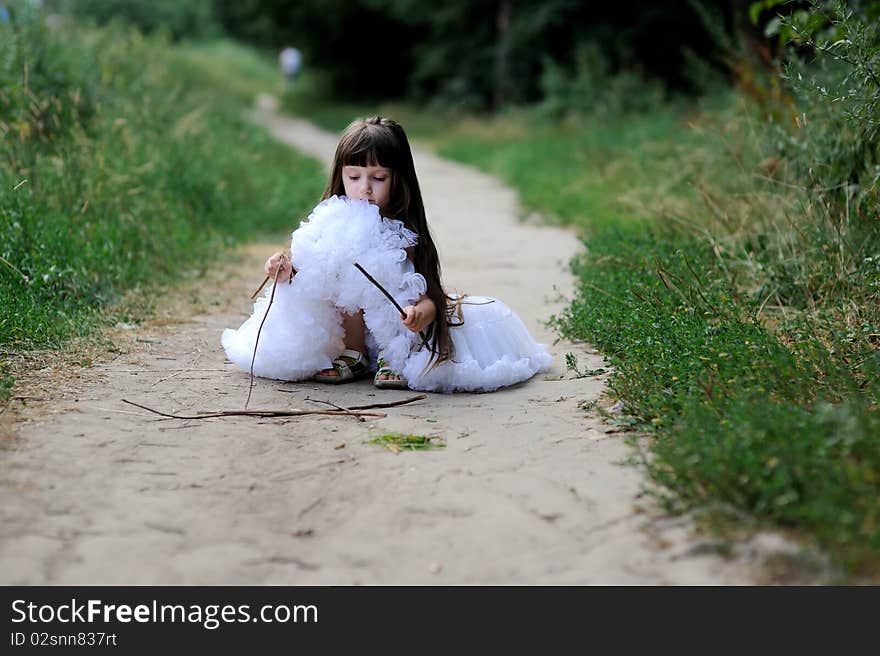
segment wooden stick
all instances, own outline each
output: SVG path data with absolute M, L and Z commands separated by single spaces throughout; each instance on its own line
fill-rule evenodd
M 273 276 L 267 275 L 259 286 L 254 293 L 250 297 L 253 301 L 259 293 L 260 293 L 267 283 Z M 291 265 L 291 272 L 290 279 L 292 280 L 293 275 L 297 272 Z
M 263 326 L 265 322 L 272 304 L 277 286 L 278 278 L 281 268 L 280 263 L 276 269 L 272 288 L 268 304 L 263 319 L 262 319 L 256 335 L 255 344 L 250 367 L 250 378 L 248 394 L 245 405 L 246 409 L 251 398 L 254 381 L 254 375 L 253 371 L 259 340 Z M 282 255 L 282 263 L 287 256 Z
M 349 407 L 350 410 L 363 410 L 379 408 L 387 408 L 407 404 L 419 400 L 427 399 L 427 394 L 420 394 L 403 400 L 392 402 L 368 404 L 369 405 L 353 406 Z
M 356 260 L 353 264 L 367 279 L 383 293 L 399 312 L 401 319 L 406 319 L 406 314 L 403 309 L 389 292 L 365 270 Z M 428 345 L 427 339 L 423 331 L 419 331 L 419 334 L 422 340 L 423 345 L 427 347 Z
M 232 416 L 250 416 L 266 418 L 271 417 L 279 417 L 313 415 L 346 416 L 353 414 L 360 416 L 379 417 L 386 417 L 387 413 L 380 413 L 360 412 L 348 410 L 344 411 L 334 410 L 305 410 L 301 409 L 287 410 L 242 410 L 222 411 L 192 415 L 177 415 L 163 412 L 123 399 L 123 402 L 167 418 L 192 420 Z
M 406 315 L 403 309 L 389 292 L 364 269 L 356 260 L 353 264 L 368 280 L 382 292 L 395 307 L 400 314 L 403 320 L 406 316 Z
M 316 399 L 311 399 L 310 397 L 306 397 L 305 401 L 306 400 L 318 403 L 321 403 L 329 405 L 354 417 L 360 422 L 366 422 L 365 418 L 357 413 L 352 411 L 351 410 L 337 405 L 329 401 L 320 400 Z
M 269 275 L 267 275 L 259 286 L 254 293 L 250 297 L 253 301 L 256 297 L 262 290 L 270 279 L 272 277 Z
M 401 400 L 392 402 L 368 404 L 367 405 L 351 406 L 347 409 L 352 410 L 363 410 L 381 408 L 386 408 L 398 406 L 410 403 L 428 398 L 426 394 L 420 394 L 418 395 Z M 276 389 L 276 391 L 287 393 L 294 393 L 299 390 L 294 390 Z M 315 399 L 308 399 L 314 401 L 318 401 Z

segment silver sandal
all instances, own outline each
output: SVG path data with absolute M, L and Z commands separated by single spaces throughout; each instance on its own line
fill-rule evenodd
M 378 362 L 379 368 L 374 377 L 374 384 L 377 389 L 408 389 L 408 381 L 400 374 L 390 369 L 384 359 L 379 358 Z M 380 379 L 381 375 L 396 376 L 399 378 Z

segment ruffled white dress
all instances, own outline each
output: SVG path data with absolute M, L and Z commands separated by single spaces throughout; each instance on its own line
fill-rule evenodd
M 341 313 L 352 314 L 362 310 L 367 331 L 368 356 L 374 370 L 379 357 L 407 378 L 410 389 L 442 392 L 465 391 L 490 391 L 529 379 L 539 371 L 547 371 L 553 358 L 542 345 L 535 342 L 518 316 L 497 298 L 466 296 L 456 303 L 455 326 L 449 329 L 454 351 L 452 359 L 429 369 L 430 351 L 422 347 L 419 335 L 406 329 L 396 308 L 353 264 L 357 260 L 403 307 L 414 304 L 428 287 L 423 276 L 416 272 L 404 249 L 417 244 L 418 236 L 397 220 L 381 217 L 377 207 L 366 202 L 334 196 L 320 203 L 292 234 L 291 259 L 298 271 L 291 281 L 278 282 L 268 314 L 271 284 L 256 302 L 253 313 L 238 330 L 226 329 L 220 339 L 230 361 L 249 372 L 259 326 L 263 323 L 253 369 L 257 376 L 290 381 L 307 379 L 326 367 L 344 350 Z

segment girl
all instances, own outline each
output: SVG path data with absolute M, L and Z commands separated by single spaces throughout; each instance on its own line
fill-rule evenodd
M 379 388 L 408 388 L 430 391 L 490 391 L 521 381 L 549 368 L 552 359 L 543 346 L 535 343 L 520 319 L 497 298 L 447 295 L 442 287 L 438 255 L 429 230 L 409 143 L 403 128 L 393 120 L 379 117 L 353 121 L 343 133 L 336 150 L 330 179 L 321 202 L 291 236 L 290 256 L 275 252 L 265 263 L 266 273 L 278 280 L 273 302 L 267 314 L 271 288 L 255 303 L 253 315 L 237 330 L 225 330 L 221 339 L 229 360 L 243 368 L 261 376 L 285 380 L 310 379 L 335 384 L 356 380 L 375 372 L 374 383 Z M 402 315 L 353 264 L 355 260 L 385 288 L 403 309 Z M 259 349 L 253 356 L 259 330 Z

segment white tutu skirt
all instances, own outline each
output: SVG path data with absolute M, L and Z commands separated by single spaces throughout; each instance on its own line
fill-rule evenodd
M 412 389 L 443 392 L 464 391 L 491 391 L 529 379 L 538 372 L 548 370 L 553 359 L 543 345 L 536 343 L 521 320 L 507 305 L 495 298 L 483 296 L 466 296 L 461 300 L 460 316 L 457 312 L 453 322 L 462 321 L 460 325 L 451 326 L 449 330 L 453 348 L 453 358 L 429 369 L 430 352 L 423 348 L 411 354 L 401 372 L 407 379 Z
M 343 351 L 342 313 L 353 314 L 362 310 L 367 331 L 368 356 L 374 370 L 379 357 L 407 378 L 410 388 L 427 391 L 490 391 L 525 380 L 549 368 L 552 358 L 541 344 L 536 344 L 518 316 L 499 300 L 488 297 L 464 297 L 454 320 L 463 324 L 449 328 L 454 350 L 453 358 L 429 368 L 430 353 L 422 347 L 419 335 L 406 329 L 392 303 L 352 265 L 359 262 L 403 307 L 414 304 L 427 289 L 426 281 L 407 258 L 405 248 L 416 245 L 418 237 L 399 221 L 381 217 L 376 207 L 364 202 L 334 196 L 318 205 L 291 237 L 291 259 L 297 271 L 292 280 L 277 283 L 273 298 L 271 284 L 255 303 L 253 314 L 237 330 L 225 329 L 220 340 L 230 361 L 249 372 L 252 360 L 255 376 L 294 381 L 311 378 L 318 371 L 331 367 L 331 361 Z

